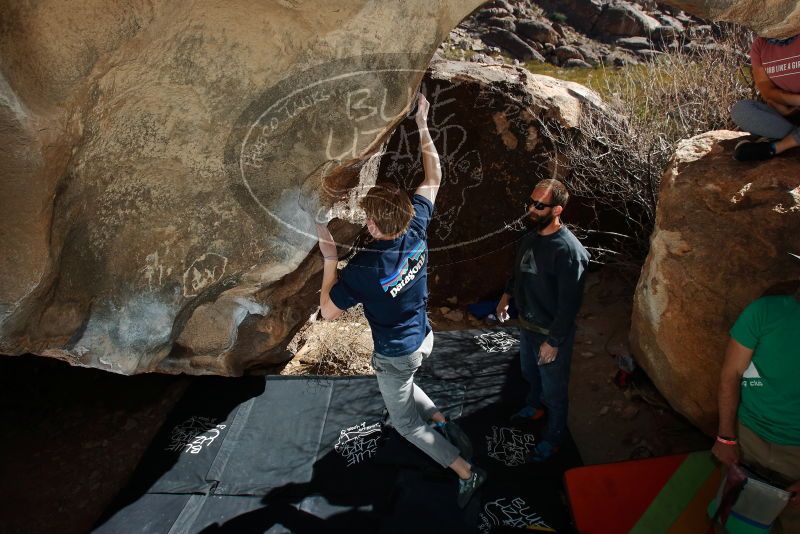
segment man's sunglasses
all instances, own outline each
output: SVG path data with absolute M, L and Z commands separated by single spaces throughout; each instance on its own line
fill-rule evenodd
M 550 204 L 544 203 L 540 201 L 528 200 L 526 204 L 526 208 L 527 207 L 533 206 L 536 210 L 542 210 L 548 207 L 552 207 L 556 206 L 554 204 Z

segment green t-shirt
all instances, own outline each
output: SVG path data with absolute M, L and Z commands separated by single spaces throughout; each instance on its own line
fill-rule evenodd
M 768 296 L 756 300 L 746 307 L 730 331 L 731 337 L 744 346 L 754 350 L 751 364 L 743 375 L 741 386 L 741 398 L 738 415 L 742 423 L 765 440 L 775 444 L 796 446 L 800 445 L 800 302 L 792 296 Z

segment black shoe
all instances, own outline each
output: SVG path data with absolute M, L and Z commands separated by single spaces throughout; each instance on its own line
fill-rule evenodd
M 542 441 L 533 447 L 533 449 L 526 457 L 526 462 L 531 463 L 540 463 L 548 460 L 558 452 L 559 448 L 546 441 Z
M 472 474 L 469 479 L 464 480 L 460 478 L 459 482 L 457 502 L 459 508 L 465 508 L 477 490 L 487 479 L 487 475 L 484 470 L 476 466 L 472 466 Z
M 527 405 L 521 409 L 513 414 L 510 418 L 512 421 L 519 420 L 533 421 L 537 421 L 541 419 L 545 416 L 546 412 L 543 408 L 535 408 L 531 406 Z
M 734 158 L 739 161 L 761 161 L 771 159 L 775 154 L 775 150 L 772 142 L 754 142 L 745 140 L 739 142 L 735 147 L 734 154 Z
M 447 421 L 445 424 L 436 426 L 440 430 L 445 438 L 452 444 L 458 448 L 461 457 L 470 462 L 474 453 L 473 447 L 470 439 L 463 430 L 455 423 L 451 421 Z

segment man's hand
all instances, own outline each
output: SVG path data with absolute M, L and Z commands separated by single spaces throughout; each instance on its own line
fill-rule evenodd
M 510 318 L 508 312 L 510 297 L 509 295 L 504 293 L 499 302 L 496 309 L 496 316 L 498 320 L 502 323 Z
M 800 481 L 799 481 L 786 488 L 786 491 L 793 493 L 794 495 L 790 498 L 789 505 L 794 506 L 800 506 Z
M 740 458 L 740 454 L 739 445 L 737 444 L 730 445 L 715 441 L 715 443 L 711 450 L 712 454 L 723 464 L 728 467 L 739 462 Z
M 338 259 L 337 246 L 331 234 L 326 225 L 317 223 L 316 225 L 318 238 L 319 238 L 319 247 L 322 254 L 325 259 Z
M 427 117 L 430 105 L 425 96 L 420 92 L 418 94 L 417 107 L 417 111 L 415 115 L 415 120 L 418 126 L 422 127 L 420 126 L 427 124 Z
M 539 357 L 538 364 L 543 365 L 551 363 L 556 359 L 558 352 L 558 347 L 554 347 L 550 345 L 545 341 L 540 346 L 539 353 Z
M 790 106 L 779 103 L 775 101 L 767 101 L 768 105 L 777 111 L 783 116 L 789 116 L 794 114 L 798 111 L 798 107 L 794 106 Z

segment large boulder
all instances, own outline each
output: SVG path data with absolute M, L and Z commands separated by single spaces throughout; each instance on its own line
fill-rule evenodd
M 507 65 L 483 65 L 464 62 L 436 61 L 423 81 L 423 87 L 431 102 L 429 126 L 441 160 L 443 180 L 429 232 L 430 264 L 429 284 L 432 303 L 444 305 L 448 297 L 457 296 L 460 302 L 499 297 L 510 274 L 517 241 L 526 230 L 526 201 L 534 185 L 543 178 L 562 178 L 568 174 L 570 162 L 558 156 L 542 127 L 546 123 L 554 130 L 576 140 L 582 135 L 580 125 L 587 115 L 612 120 L 599 96 L 582 85 L 531 73 L 524 69 Z M 386 145 L 378 173 L 380 179 L 393 181 L 410 191 L 423 179 L 423 171 L 414 122 L 409 118 L 399 126 Z M 564 213 L 566 221 L 587 226 L 594 220 L 594 211 L 587 207 L 584 199 L 574 196 Z
M 502 28 L 495 28 L 488 31 L 481 36 L 482 40 L 491 46 L 496 46 L 505 50 L 515 58 L 524 61 L 536 59 L 540 54 L 513 32 Z
M 737 23 L 751 29 L 758 34 L 767 37 L 786 38 L 800 33 L 800 3 L 795 0 L 665 0 L 664 3 L 683 10 L 696 16 L 708 20 L 719 20 Z
M 384 2 L 378 0 L 286 1 L 201 0 L 194 2 L 146 1 L 21 2 L 0 0 L 0 172 L 2 176 L 0 239 L 0 352 L 6 354 L 37 353 L 126 374 L 151 371 L 238 374 L 245 368 L 282 361 L 287 341 L 313 310 L 320 260 L 314 249 L 313 220 L 321 206 L 354 204 L 342 191 L 375 178 L 374 165 L 365 164 L 412 105 L 415 90 L 435 49 L 452 28 L 482 2 L 475 0 Z M 358 227 L 342 221 L 334 230 L 346 241 Z
M 535 42 L 556 44 L 560 38 L 560 36 L 551 25 L 543 21 L 531 20 L 523 20 L 517 22 L 516 27 L 517 33 L 522 36 Z
M 566 16 L 570 24 L 576 29 L 584 33 L 589 33 L 600 16 L 608 3 L 608 0 L 540 0 L 536 3 L 551 13 L 560 13 Z
M 745 306 L 763 294 L 800 279 L 800 265 L 787 252 L 800 252 L 800 163 L 793 155 L 782 156 L 765 163 L 740 163 L 731 158 L 733 146 L 744 133 L 718 131 L 703 134 L 680 143 L 673 161 L 663 177 L 651 247 L 636 290 L 632 319 L 631 346 L 637 360 L 675 409 L 710 435 L 716 431 L 718 379 L 730 328 Z
M 593 34 L 609 37 L 621 37 L 646 36 L 656 31 L 660 26 L 659 21 L 646 14 L 635 5 L 623 3 L 608 5 L 597 20 L 592 30 Z

